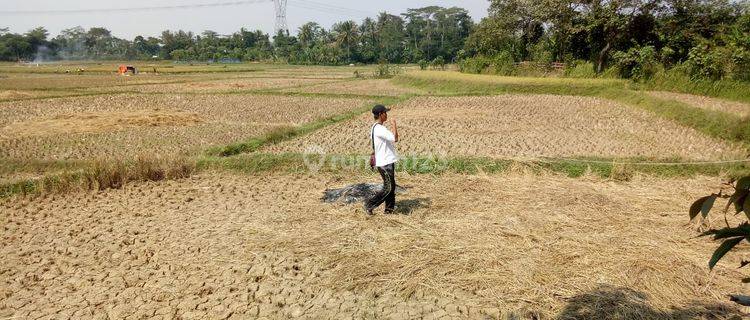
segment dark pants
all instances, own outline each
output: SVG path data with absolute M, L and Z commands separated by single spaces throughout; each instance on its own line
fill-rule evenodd
M 367 201 L 368 208 L 373 209 L 385 202 L 385 213 L 392 213 L 395 209 L 395 197 L 396 185 L 394 168 L 394 164 L 390 164 L 385 166 L 377 168 L 383 180 L 383 186 L 382 190 Z

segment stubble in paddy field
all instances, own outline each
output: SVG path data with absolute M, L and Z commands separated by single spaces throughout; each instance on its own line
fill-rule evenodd
M 195 80 L 216 78 L 216 75 L 174 75 L 166 76 L 140 75 L 133 77 L 125 77 L 113 74 L 110 75 L 94 74 L 45 74 L 41 75 L 25 74 L 13 75 L 7 78 L 0 79 L 0 89 L 19 90 L 48 90 L 60 91 L 66 89 L 80 89 L 96 87 L 103 87 L 126 86 L 138 84 L 155 84 L 167 82 L 182 81 L 195 81 Z
M 397 147 L 402 154 L 435 155 L 444 152 L 449 156 L 509 158 L 566 157 L 631 157 L 680 158 L 696 160 L 736 159 L 743 157 L 746 151 L 740 146 L 708 137 L 695 130 L 655 116 L 646 112 L 606 100 L 583 97 L 547 95 L 503 95 L 488 97 L 419 97 L 397 105 L 391 113 L 397 120 L 403 136 Z M 353 120 L 326 128 L 303 138 L 268 147 L 270 152 L 302 152 L 308 145 L 316 145 L 329 154 L 367 154 L 367 131 L 373 120 L 371 115 L 364 115 Z
M 82 92 L 74 90 L 0 90 L 0 102 L 10 101 L 25 100 L 43 98 L 58 97 L 73 96 L 82 94 Z
M 16 122 L 0 129 L 0 138 L 16 137 L 21 138 L 39 136 L 46 136 L 62 134 L 71 134 L 123 131 L 134 127 L 159 127 L 170 126 L 175 127 L 196 125 L 204 122 L 198 114 L 175 111 L 176 112 L 168 112 L 157 110 L 143 110 L 135 112 L 83 113 L 61 115 L 45 120 Z
M 84 159 L 106 157 L 134 158 L 141 154 L 156 155 L 183 155 L 202 151 L 212 146 L 238 142 L 283 127 L 294 126 L 328 117 L 361 107 L 366 100 L 343 98 L 321 98 L 253 95 L 125 95 L 118 95 L 40 100 L 0 104 L 0 158 L 53 160 L 60 159 Z M 41 129 L 34 132 L 29 126 Z
M 266 175 L 237 175 L 213 172 L 183 180 L 129 184 L 118 190 L 39 198 L 22 203 L 0 200 L 7 239 L 0 246 L 7 268 L 0 276 L 2 299 L 0 314 L 7 314 L 7 306 L 20 306 L 17 312 L 41 312 L 47 308 L 82 310 L 92 301 L 101 309 L 114 315 L 126 309 L 152 313 L 167 307 L 170 314 L 202 313 L 216 319 L 226 310 L 242 317 L 284 318 L 303 315 L 315 318 L 365 317 L 372 311 L 384 318 L 414 311 L 413 318 L 439 312 L 456 317 L 478 318 L 524 309 L 521 317 L 549 319 L 556 316 L 578 318 L 587 311 L 575 302 L 583 299 L 621 318 L 656 319 L 738 314 L 722 295 L 737 288 L 739 255 L 728 256 L 710 276 L 704 263 L 714 244 L 694 238 L 694 232 L 684 227 L 684 205 L 716 184 L 713 179 L 654 179 L 641 176 L 625 184 L 588 177 L 572 179 L 551 175 L 446 175 L 438 180 L 426 175 L 403 175 L 403 184 L 419 186 L 397 200 L 406 215 L 377 215 L 369 219 L 352 207 L 320 203 L 318 190 L 365 180 L 365 176 L 346 177 L 274 174 Z M 196 308 L 205 300 L 214 301 L 229 309 Z M 632 292 L 609 305 L 602 293 L 620 294 Z M 61 257 L 52 259 L 49 252 L 57 252 Z

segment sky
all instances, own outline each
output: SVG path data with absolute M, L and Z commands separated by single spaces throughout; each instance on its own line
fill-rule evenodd
M 86 28 L 95 27 L 104 27 L 112 31 L 114 36 L 132 40 L 136 35 L 157 36 L 164 30 L 184 30 L 199 33 L 205 30 L 212 30 L 225 35 L 237 31 L 242 27 L 252 30 L 258 29 L 273 34 L 275 17 L 273 0 L 240 1 L 242 4 L 195 8 L 101 12 L 38 12 L 42 11 L 112 9 L 174 6 L 224 3 L 233 2 L 238 0 L 136 0 L 122 1 L 100 0 L 0 0 L 0 28 L 8 27 L 10 32 L 22 33 L 39 26 L 45 27 L 53 38 L 63 29 L 78 26 Z M 377 0 L 357 1 L 335 0 L 288 0 L 287 13 L 287 21 L 290 32 L 294 34 L 299 26 L 309 21 L 314 21 L 329 29 L 336 21 L 353 20 L 359 22 L 367 16 L 374 17 L 380 12 L 385 11 L 394 14 L 404 13 L 406 9 L 435 5 L 446 7 L 458 6 L 467 9 L 474 20 L 478 21 L 487 15 L 489 0 L 451 0 L 437 1 L 415 0 Z

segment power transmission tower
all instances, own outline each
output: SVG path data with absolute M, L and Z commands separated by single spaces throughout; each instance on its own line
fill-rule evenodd
M 275 26 L 275 30 L 278 35 L 279 30 L 283 32 L 288 32 L 287 20 L 286 15 L 287 0 L 274 0 L 275 10 L 276 15 Z

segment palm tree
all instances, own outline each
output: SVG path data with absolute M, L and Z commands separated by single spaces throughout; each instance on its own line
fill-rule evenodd
M 308 22 L 301 26 L 298 30 L 298 39 L 301 46 L 305 48 L 309 48 L 314 46 L 319 39 L 322 32 L 322 28 L 318 23 L 312 22 Z
M 359 30 L 357 24 L 353 21 L 352 20 L 337 23 L 333 26 L 332 31 L 334 32 L 337 46 L 345 52 L 347 61 L 352 61 L 356 52 L 357 46 L 359 39 Z

